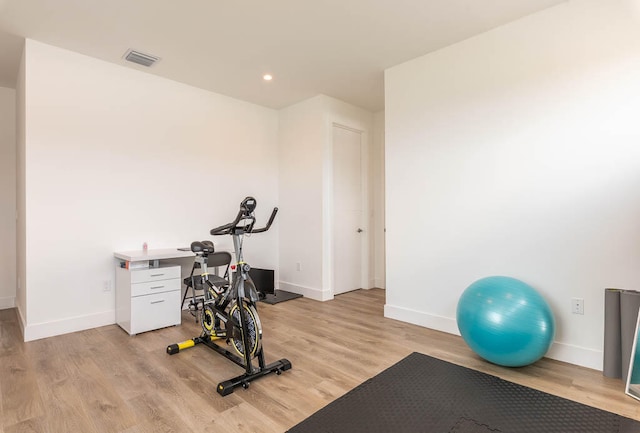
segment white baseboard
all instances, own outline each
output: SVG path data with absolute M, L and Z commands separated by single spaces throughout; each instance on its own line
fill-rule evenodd
M 384 316 L 390 318 L 436 330 L 456 335 L 460 335 L 455 319 L 430 314 L 402 307 L 385 304 L 384 311 Z M 554 342 L 545 357 L 556 360 L 597 370 L 602 371 L 603 367 L 603 353 L 604 352 L 559 342 Z
M 434 315 L 402 307 L 385 304 L 384 309 L 384 316 L 390 318 L 410 323 L 432 329 L 457 335 L 460 335 L 455 319 Z
M 15 297 L 3 297 L 1 298 L 0 299 L 0 310 L 5 309 L 14 308 L 15 306 Z
M 23 313 L 21 310 L 19 305 L 16 305 L 16 309 L 21 332 L 24 340 L 26 321 Z
M 303 286 L 283 281 L 279 281 L 278 284 L 279 289 L 282 290 L 294 293 L 301 294 L 305 297 L 316 300 L 321 301 L 325 301 L 330 300 L 334 298 L 332 291 L 313 288 Z
M 603 352 L 601 351 L 558 342 L 554 342 L 545 357 L 552 359 L 569 363 L 601 371 L 603 370 Z
M 377 278 L 373 280 L 373 285 L 372 287 L 383 289 L 385 289 L 385 280 L 383 279 Z
M 75 332 L 113 324 L 115 324 L 115 310 L 99 313 L 80 316 L 54 321 L 31 324 L 26 324 L 23 331 L 24 341 L 31 341 L 43 338 Z

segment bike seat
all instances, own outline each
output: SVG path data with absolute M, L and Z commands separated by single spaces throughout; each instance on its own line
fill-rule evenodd
M 190 247 L 192 252 L 197 253 L 209 254 L 214 252 L 214 247 L 212 243 L 208 241 L 202 241 L 204 242 L 197 241 L 195 241 L 191 243 Z

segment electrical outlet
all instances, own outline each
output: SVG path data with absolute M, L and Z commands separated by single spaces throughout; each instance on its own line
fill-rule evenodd
M 112 283 L 110 279 L 106 279 L 108 280 L 104 280 L 103 285 L 103 292 L 110 292 L 112 289 Z
M 572 298 L 572 312 L 573 314 L 584 315 L 584 299 L 580 298 Z
M 296 264 L 296 271 L 301 271 L 301 264 L 302 263 L 298 262 Z

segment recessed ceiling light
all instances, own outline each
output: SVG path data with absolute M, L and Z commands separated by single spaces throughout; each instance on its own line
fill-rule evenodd
M 273 78 L 273 76 L 269 74 L 265 74 L 264 76 L 263 74 L 263 79 L 266 81 L 271 81 Z

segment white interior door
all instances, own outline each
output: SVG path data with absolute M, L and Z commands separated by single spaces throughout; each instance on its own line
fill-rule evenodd
M 333 253 L 334 295 L 357 289 L 362 287 L 362 244 L 364 235 L 363 228 L 363 193 L 361 168 L 362 164 L 361 146 L 362 133 L 336 125 L 333 126 Z

